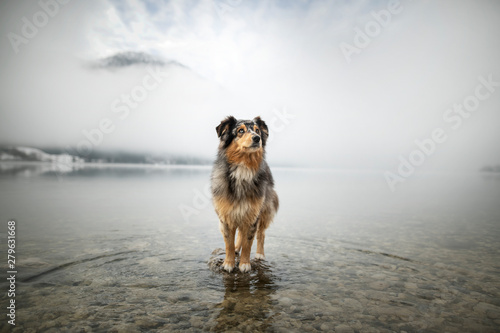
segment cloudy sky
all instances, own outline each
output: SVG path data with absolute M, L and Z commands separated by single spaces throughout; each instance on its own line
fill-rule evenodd
M 91 149 L 115 148 L 213 157 L 217 146 L 215 127 L 226 114 L 248 119 L 260 115 L 269 125 L 272 139 L 268 148 L 268 158 L 272 164 L 364 169 L 395 170 L 402 159 L 423 160 L 418 170 L 447 169 L 476 169 L 486 164 L 500 163 L 500 1 L 254 1 L 232 0 L 180 1 L 43 0 L 38 1 L 2 1 L 0 5 L 0 144 L 19 144 L 40 147 L 52 146 Z

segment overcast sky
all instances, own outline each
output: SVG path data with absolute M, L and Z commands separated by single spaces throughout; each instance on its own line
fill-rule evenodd
M 419 170 L 448 168 L 474 170 L 486 164 L 500 163 L 500 4 L 496 1 L 268 1 L 210 0 L 204 1 L 74 0 L 62 5 L 57 0 L 0 2 L 0 144 L 89 148 L 85 131 L 95 136 L 91 149 L 117 148 L 135 151 L 142 150 L 213 157 L 218 143 L 215 128 L 225 115 L 249 119 L 259 115 L 269 124 L 271 140 L 267 149 L 270 163 L 324 167 L 396 169 L 402 158 L 421 158 L 416 150 L 427 151 Z M 142 64 L 118 67 L 98 66 L 102 60 L 124 52 L 140 52 L 165 64 Z M 102 137 L 92 130 L 101 126 Z M 420 149 L 416 141 L 428 143 Z

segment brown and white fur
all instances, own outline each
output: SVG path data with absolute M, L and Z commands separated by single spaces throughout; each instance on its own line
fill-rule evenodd
M 265 160 L 265 147 L 269 132 L 268 128 L 264 121 L 259 117 L 249 120 L 238 120 L 229 115 L 215 128 L 220 141 L 217 158 L 214 164 L 211 179 L 211 187 L 215 209 L 220 221 L 220 230 L 224 238 L 226 255 L 223 265 L 224 270 L 231 272 L 235 266 L 235 252 L 241 252 L 239 268 L 240 272 L 247 272 L 251 270 L 250 253 L 255 234 L 257 234 L 257 242 L 256 259 L 265 259 L 264 250 L 265 231 L 271 223 L 279 207 L 279 200 L 274 188 L 274 181 L 269 167 Z M 239 235 L 235 244 L 236 229 Z

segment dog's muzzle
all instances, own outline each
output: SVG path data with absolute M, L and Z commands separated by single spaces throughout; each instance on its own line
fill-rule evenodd
M 259 135 L 258 137 L 257 135 L 252 137 L 252 142 L 253 142 L 251 146 L 251 148 L 260 148 L 260 143 L 261 139 Z

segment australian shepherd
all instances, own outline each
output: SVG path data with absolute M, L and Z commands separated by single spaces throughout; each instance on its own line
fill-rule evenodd
M 211 187 L 215 209 L 220 221 L 219 226 L 225 242 L 226 257 L 223 263 L 224 270 L 231 272 L 235 266 L 235 255 L 241 251 L 239 267 L 240 272 L 247 272 L 251 270 L 250 257 L 251 249 L 255 234 L 257 234 L 257 242 L 256 259 L 264 259 L 264 245 L 265 231 L 271 223 L 278 209 L 279 203 L 278 196 L 273 188 L 274 182 L 270 169 L 265 160 L 265 148 L 267 139 L 269 135 L 268 127 L 259 116 L 251 120 L 237 120 L 232 116 L 228 116 L 215 128 L 220 141 L 217 158 L 214 164 L 211 179 Z M 235 245 L 236 229 L 239 231 Z

